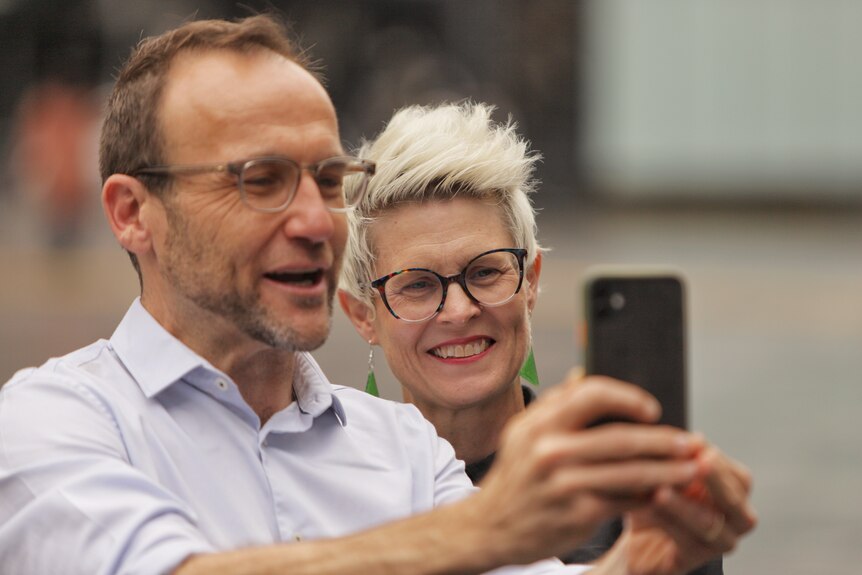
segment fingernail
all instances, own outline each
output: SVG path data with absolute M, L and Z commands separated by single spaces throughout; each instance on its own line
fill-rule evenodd
M 689 434 L 682 433 L 678 434 L 674 440 L 674 448 L 676 453 L 680 455 L 688 455 L 691 451 L 694 444 L 693 437 Z
M 655 496 L 655 500 L 658 504 L 665 505 L 669 504 L 673 497 L 673 492 L 670 488 L 666 487 L 661 487 L 656 490 Z
M 659 402 L 653 398 L 651 398 L 646 407 L 647 412 L 647 416 L 650 420 L 654 421 L 658 420 L 661 414 L 661 406 Z
M 686 476 L 692 479 L 696 476 L 699 468 L 697 461 L 691 461 L 686 463 L 684 468 L 684 472 Z

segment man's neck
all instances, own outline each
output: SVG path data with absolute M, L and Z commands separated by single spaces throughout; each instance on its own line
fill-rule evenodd
M 287 407 L 294 400 L 294 376 L 296 365 L 296 352 L 266 348 L 240 362 L 236 362 L 227 373 L 237 385 L 244 399 L 258 416 L 262 425 L 275 413 Z
M 519 381 L 512 385 L 511 390 L 484 403 L 457 410 L 428 406 L 405 395 L 406 400 L 416 404 L 425 417 L 434 424 L 438 434 L 452 444 L 458 458 L 469 464 L 481 460 L 496 451 L 501 431 L 511 417 L 525 409 L 523 394 Z
M 186 313 L 182 315 L 186 321 L 181 323 L 177 321 L 178 314 L 167 313 L 160 305 L 158 301 L 148 300 L 142 297 L 141 303 L 164 328 L 188 347 L 230 377 L 237 385 L 244 399 L 258 416 L 262 425 L 275 413 L 287 407 L 293 401 L 293 377 L 296 359 L 294 351 L 275 349 L 248 336 L 222 317 L 197 309 L 201 316 L 190 321 Z

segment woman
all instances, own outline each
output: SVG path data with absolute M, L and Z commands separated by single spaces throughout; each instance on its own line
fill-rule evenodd
M 415 404 L 441 435 L 451 443 L 475 484 L 481 480 L 493 461 L 500 434 L 508 420 L 527 408 L 534 393 L 522 385 L 518 371 L 532 360 L 530 316 L 537 300 L 543 250 L 537 241 L 534 212 L 528 195 L 534 191 L 533 169 L 538 157 L 516 133 L 513 124 L 495 124 L 491 118 L 492 108 L 481 104 L 463 104 L 432 108 L 413 107 L 399 110 L 376 140 L 365 143 L 358 155 L 376 161 L 378 168 L 360 207 L 349 215 L 350 231 L 339 292 L 341 305 L 365 341 L 382 347 L 392 371 L 402 385 L 405 401 Z M 594 541 L 565 559 L 574 563 L 592 560 L 612 546 L 621 529 L 620 520 L 602 529 Z M 698 573 L 721 573 L 721 559 Z

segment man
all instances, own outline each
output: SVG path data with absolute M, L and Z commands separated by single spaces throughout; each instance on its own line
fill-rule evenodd
M 510 572 L 542 573 L 565 569 L 548 558 L 585 539 L 603 519 L 635 508 L 632 522 L 642 526 L 593 572 L 625 572 L 627 567 L 673 574 L 731 548 L 755 521 L 747 505 L 748 475 L 692 434 L 656 427 L 573 432 L 606 413 L 648 423 L 658 416 L 656 400 L 628 385 L 598 380 L 562 385 L 506 431 L 497 468 L 475 494 L 452 450 L 413 409 L 329 384 L 307 352 L 325 341 L 346 229 L 343 178 L 369 178 L 374 166 L 342 155 L 334 108 L 275 20 L 260 15 L 240 22 L 194 22 L 141 44 L 120 73 L 108 107 L 101 144 L 102 204 L 113 232 L 138 269 L 143 291 L 111 337 L 37 368 L 20 372 L 0 391 L 0 563 L 6 573 L 478 573 L 515 563 Z M 683 488 L 704 480 L 712 500 L 708 506 L 683 496 Z

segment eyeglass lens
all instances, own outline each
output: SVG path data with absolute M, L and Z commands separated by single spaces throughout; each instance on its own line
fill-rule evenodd
M 519 259 L 514 253 L 501 251 L 486 254 L 472 261 L 463 272 L 466 285 L 470 295 L 482 304 L 489 306 L 499 305 L 511 299 L 515 294 L 520 282 Z M 428 271 L 420 270 L 409 270 L 392 277 L 385 283 L 385 296 L 391 310 L 401 318 L 406 320 L 419 321 L 433 316 L 443 299 L 443 284 L 438 276 Z
M 266 158 L 246 162 L 242 168 L 240 185 L 246 201 L 253 208 L 271 210 L 283 208 L 289 204 L 295 194 L 301 178 L 301 168 L 292 161 L 276 158 Z M 331 159 L 316 166 L 313 173 L 321 194 L 328 206 L 337 208 L 352 205 L 345 196 L 345 190 L 350 190 L 350 196 L 354 196 L 356 190 L 361 190 L 367 177 L 365 170 L 358 163 L 339 159 Z

